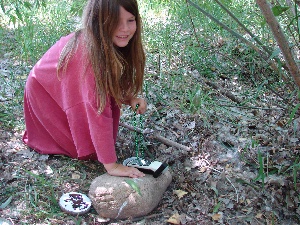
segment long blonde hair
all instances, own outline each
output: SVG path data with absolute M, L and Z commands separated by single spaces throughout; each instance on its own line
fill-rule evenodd
M 141 35 L 141 20 L 138 9 L 138 5 L 136 0 L 89 0 L 85 8 L 83 16 L 83 27 L 80 31 L 76 32 L 74 36 L 67 44 L 61 54 L 59 59 L 57 71 L 66 70 L 68 62 L 71 58 L 81 36 L 83 36 L 84 44 L 87 54 L 88 59 L 93 70 L 95 78 L 98 101 L 98 111 L 102 112 L 106 104 L 106 99 L 108 95 L 112 96 L 119 106 L 132 98 L 137 96 L 142 90 L 145 62 L 145 56 L 142 44 Z M 122 48 L 116 47 L 113 43 L 112 38 L 119 21 L 119 10 L 120 6 L 135 16 L 137 28 L 135 33 L 127 46 Z

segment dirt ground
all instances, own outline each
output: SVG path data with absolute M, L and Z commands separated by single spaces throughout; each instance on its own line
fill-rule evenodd
M 158 160 L 167 162 L 173 177 L 172 182 L 164 194 L 159 204 L 150 214 L 140 218 L 130 218 L 122 221 L 101 219 L 93 209 L 85 215 L 77 217 L 71 216 L 61 211 L 58 205 L 58 199 L 64 192 L 75 191 L 87 194 L 91 181 L 105 172 L 102 165 L 96 162 L 80 161 L 61 156 L 40 155 L 29 149 L 21 142 L 23 128 L 5 129 L 1 120 L 0 140 L 0 225 L 4 221 L 14 224 L 89 224 L 184 224 L 188 225 L 201 224 L 283 224 L 287 225 L 300 224 L 300 183 L 299 179 L 300 119 L 296 117 L 291 126 L 286 127 L 286 117 L 281 116 L 284 112 L 277 110 L 264 110 L 265 105 L 253 110 L 233 107 L 231 116 L 216 113 L 206 114 L 200 110 L 197 114 L 187 114 L 175 107 L 171 107 L 155 98 L 156 87 L 160 87 L 159 83 L 148 92 L 149 105 L 142 128 L 154 131 L 147 134 L 145 140 L 147 148 L 146 153 Z M 123 127 L 120 127 L 116 148 L 120 162 L 129 157 L 134 156 L 134 133 Z M 153 132 L 188 147 L 189 151 L 168 145 L 154 138 Z M 1 75 L 20 68 L 7 60 L 8 56 L 1 59 Z M 131 124 L 132 118 L 128 110 L 124 110 L 121 122 Z M 22 121 L 22 110 L 13 113 Z M 25 72 L 21 70 L 19 76 L 27 76 L 28 68 Z M 201 81 L 192 77 L 191 83 Z M 226 98 L 220 95 L 221 101 Z M 232 84 L 228 83 L 228 91 Z M 265 96 L 270 99 L 275 96 Z M 7 99 L 1 99 L 2 103 Z
M 173 180 L 156 209 L 148 215 L 142 218 L 132 218 L 121 221 L 110 220 L 105 222 L 104 218 L 99 218 L 94 209 L 84 216 L 73 217 L 61 212 L 56 202 L 63 192 L 78 191 L 82 193 L 88 193 L 89 185 L 94 178 L 104 173 L 103 166 L 96 162 L 80 161 L 61 156 L 40 155 L 27 148 L 21 141 L 22 132 L 16 132 L 1 130 L 0 156 L 1 204 L 11 197 L 9 204 L 1 209 L 1 218 L 9 221 L 13 224 L 299 224 L 299 173 L 295 170 L 296 178 L 291 168 L 295 155 L 299 155 L 299 141 L 291 138 L 288 130 L 275 141 L 271 134 L 265 137 L 265 141 L 272 140 L 272 145 L 261 146 L 260 150 L 264 156 L 264 185 L 262 185 L 262 179 L 258 179 L 259 169 L 256 146 L 245 146 L 245 139 L 234 137 L 230 128 L 220 127 L 216 124 L 209 128 L 205 127 L 200 117 L 180 114 L 169 109 L 159 111 L 165 117 L 163 124 L 160 120 L 153 126 L 168 138 L 190 147 L 190 151 L 183 150 L 161 143 L 147 135 L 148 150 L 156 159 L 168 162 Z M 134 154 L 134 133 L 120 126 L 117 149 L 120 162 Z M 281 140 L 281 146 L 288 146 L 289 142 L 296 144 L 290 148 L 272 146 L 274 142 L 278 144 Z M 154 124 L 157 118 L 148 118 L 144 124 Z M 256 126 L 256 133 L 266 133 L 263 127 Z M 124 123 L 128 119 L 128 115 L 123 116 Z M 254 129 L 246 124 L 245 129 Z

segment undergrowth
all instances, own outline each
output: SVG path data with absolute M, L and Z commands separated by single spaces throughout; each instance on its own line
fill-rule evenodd
M 282 65 L 278 63 L 279 72 L 271 69 L 267 61 L 261 58 L 259 54 L 226 31 L 184 1 L 173 1 L 151 0 L 149 1 L 139 1 L 143 20 L 143 35 L 147 57 L 147 64 L 144 90 L 150 106 L 158 108 L 169 108 L 178 109 L 183 114 L 188 114 L 200 118 L 208 127 L 218 123 L 236 130 L 236 134 L 248 140 L 244 147 L 239 150 L 240 159 L 248 166 L 254 167 L 257 173 L 257 178 L 248 185 L 254 185 L 258 189 L 256 181 L 264 188 L 264 181 L 269 172 L 269 164 L 266 160 L 271 156 L 261 148 L 263 143 L 260 139 L 254 140 L 251 135 L 243 132 L 243 120 L 255 121 L 260 112 L 266 113 L 270 118 L 265 126 L 283 130 L 292 129 L 295 136 L 300 128 L 298 123 L 293 121 L 299 117 L 298 91 L 294 87 L 291 79 L 284 79 L 287 75 L 282 69 Z M 23 8 L 21 21 L 16 15 L 14 22 L 2 12 L 0 14 L 5 18 L 0 25 L 1 65 L 0 88 L 0 119 L 1 127 L 8 129 L 23 129 L 22 110 L 23 89 L 27 75 L 31 68 L 50 46 L 54 44 L 60 37 L 77 29 L 80 23 L 78 19 L 85 1 L 62 1 L 47 1 L 45 6 Z M 26 192 L 25 197 L 30 204 L 31 213 L 39 213 L 35 216 L 46 219 L 50 215 L 59 215 L 59 210 L 54 201 L 57 196 L 56 181 L 52 180 L 48 181 L 44 176 L 26 172 L 23 176 L 27 175 L 28 181 L 25 185 Z M 240 19 L 242 23 L 255 33 L 276 56 L 277 45 L 265 24 L 262 17 L 252 1 L 228 1 L 227 7 Z M 217 18 L 247 38 L 252 41 L 248 34 L 236 25 L 229 16 L 216 5 L 214 1 L 205 1 L 200 5 Z M 295 191 L 298 181 L 299 157 L 295 157 L 292 164 L 283 171 L 275 170 L 277 174 L 292 174 Z M 232 93 L 240 102 L 233 101 L 228 98 L 227 93 Z M 287 17 L 281 17 L 281 23 L 286 24 L 290 22 Z M 41 189 L 47 187 L 47 195 L 41 193 Z M 6 190 L 7 198 L 14 190 Z M 226 146 L 231 149 L 230 143 Z M 297 150 L 297 146 L 292 146 Z

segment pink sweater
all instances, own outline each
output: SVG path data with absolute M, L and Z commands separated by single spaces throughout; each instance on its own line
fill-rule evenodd
M 120 116 L 120 110 L 113 98 L 107 98 L 107 102 L 104 111 L 99 115 L 96 102 L 96 93 L 94 76 L 91 67 L 85 67 L 82 58 L 82 47 L 79 47 L 70 60 L 65 73 L 59 73 L 58 77 L 56 70 L 60 54 L 67 41 L 75 34 L 71 34 L 61 38 L 55 45 L 51 47 L 32 69 L 26 83 L 24 99 L 24 112 L 25 116 L 26 130 L 23 137 L 23 141 L 30 147 L 42 154 L 60 154 L 80 159 L 97 159 L 103 163 L 112 163 L 116 161 L 115 144 L 117 135 Z

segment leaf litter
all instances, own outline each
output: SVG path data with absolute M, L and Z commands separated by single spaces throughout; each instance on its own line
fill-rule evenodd
M 104 173 L 104 169 L 101 163 L 80 161 L 61 156 L 40 155 L 24 146 L 21 141 L 22 130 L 0 129 L 0 181 L 1 185 L 0 200 L 1 219 L 17 224 L 172 224 L 300 224 L 300 183 L 299 179 L 300 161 L 299 157 L 300 145 L 300 118 L 295 117 L 290 126 L 284 126 L 288 120 L 280 116 L 282 111 L 251 110 L 235 107 L 226 111 L 214 111 L 203 104 L 196 113 L 189 113 L 180 106 L 182 100 L 173 98 L 172 93 L 163 92 L 161 98 L 156 97 L 163 91 L 162 81 L 157 77 L 147 94 L 149 104 L 148 111 L 145 116 L 144 129 L 150 129 L 173 141 L 191 147 L 192 151 L 184 151 L 148 138 L 145 131 L 146 156 L 169 164 L 173 180 L 156 209 L 149 215 L 139 219 L 130 218 L 122 221 L 101 219 L 94 211 L 80 217 L 71 217 L 65 214 L 54 204 L 62 193 L 73 191 L 88 193 L 89 185 L 94 178 Z M 132 132 L 120 126 L 119 135 L 116 146 L 120 162 L 125 159 L 134 155 L 134 136 Z M 125 107 L 121 121 L 129 124 L 132 120 L 132 113 Z M 5 74 L 14 68 L 7 59 L 1 63 L 5 65 Z M 229 101 L 219 94 L 220 101 Z M 197 72 L 197 78 L 202 77 Z M 187 80 L 186 85 L 191 85 Z

